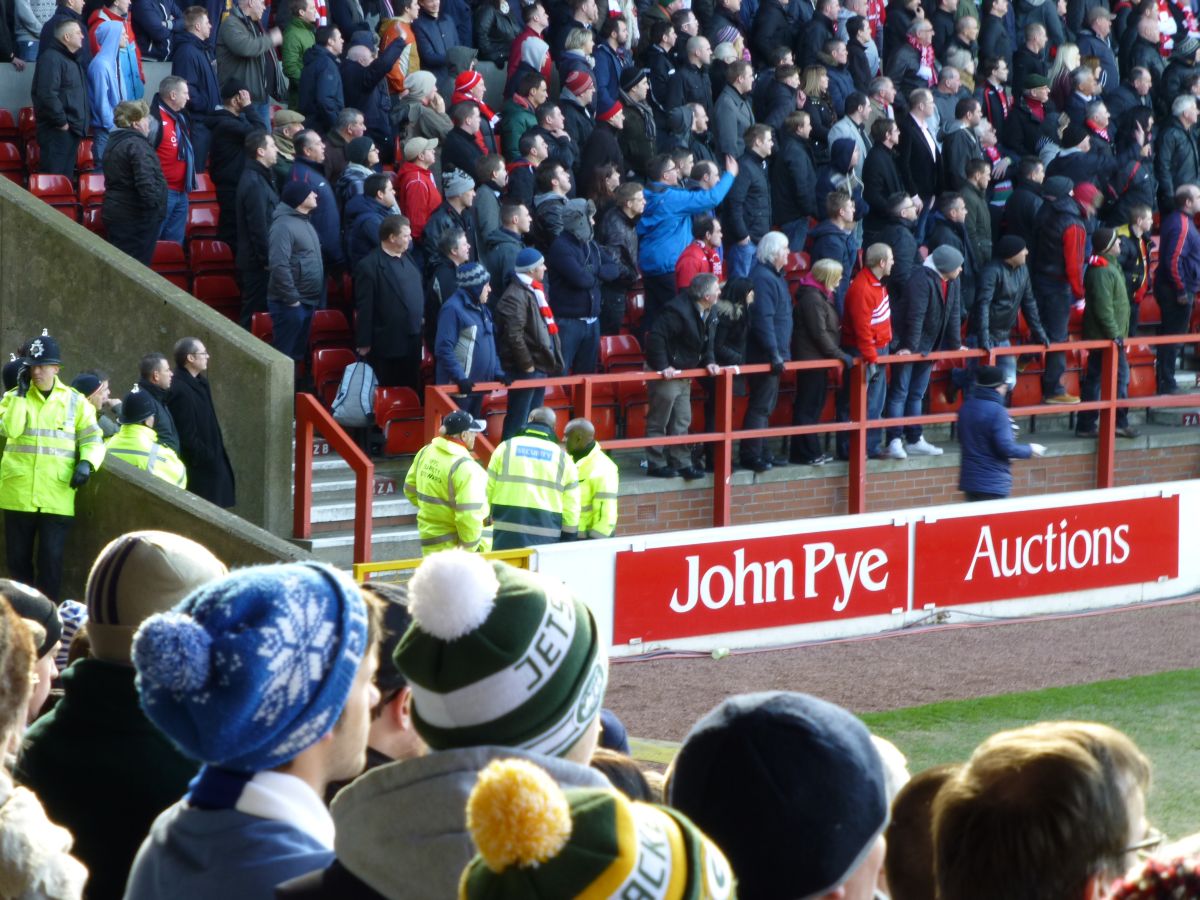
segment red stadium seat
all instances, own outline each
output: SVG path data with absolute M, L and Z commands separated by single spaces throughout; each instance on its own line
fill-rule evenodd
M 615 384 L 609 383 L 597 383 L 593 385 L 592 396 L 591 416 L 590 420 L 595 428 L 596 439 L 601 442 L 615 438 L 617 434 L 617 425 L 620 408 Z M 582 416 L 583 412 L 577 402 L 573 402 L 574 415 Z
M 642 350 L 636 338 L 632 335 L 624 335 L 605 335 L 600 337 L 599 362 L 601 371 L 607 373 L 626 371 L 642 371 L 646 366 Z
M 314 311 L 311 322 L 309 338 L 309 349 L 313 352 L 325 348 L 352 349 L 352 335 L 346 317 L 340 310 L 320 309 Z
M 96 171 L 98 168 L 94 156 L 93 140 L 89 138 L 81 140 L 77 148 L 76 161 L 76 168 L 81 173 Z
M 211 308 L 235 322 L 240 320 L 242 302 L 239 288 L 235 280 L 228 276 L 207 275 L 194 278 L 192 294 Z
M 82 222 L 85 228 L 102 238 L 106 237 L 107 232 L 102 219 L 102 209 L 98 206 L 94 206 L 83 210 L 82 216 L 83 216 Z
M 3 140 L 0 144 L 0 176 L 5 177 L 17 184 L 23 184 L 24 180 L 25 164 L 18 147 L 15 143 Z
M 40 171 L 40 148 L 36 140 L 25 144 L 25 166 L 28 173 L 32 174 Z
M 388 455 L 415 454 L 424 443 L 424 411 L 416 392 L 406 387 L 377 388 L 374 404 L 375 421 L 383 430 L 385 441 L 384 452 Z
M 224 275 L 235 276 L 236 270 L 233 252 L 228 244 L 217 240 L 201 239 L 192 242 L 189 246 L 190 268 L 193 275 Z
M 273 326 L 270 314 L 266 312 L 256 312 L 252 314 L 251 327 L 251 334 L 269 344 L 273 343 Z
M 952 386 L 951 373 L 956 369 L 964 368 L 952 360 L 937 360 L 934 364 L 928 389 L 926 395 L 929 399 L 929 414 L 943 413 L 956 411 L 961 407 L 963 399 L 961 392 L 957 392 L 954 402 L 947 401 L 946 392 Z
M 350 350 L 338 348 L 324 348 L 316 351 L 312 358 L 312 376 L 316 395 L 327 407 L 332 405 L 345 369 L 356 361 L 356 354 Z
M 150 266 L 152 270 L 176 283 L 179 278 L 183 279 L 183 288 L 187 289 L 187 280 L 190 274 L 187 261 L 183 249 L 180 245 L 167 241 L 157 241 Z
M 627 293 L 624 325 L 627 330 L 637 330 L 644 316 L 645 308 L 645 295 L 644 290 L 635 286 L 635 289 Z
M 571 408 L 570 397 L 562 386 L 556 385 L 546 388 L 543 402 L 543 406 L 554 410 L 556 415 L 556 432 L 561 435 L 564 428 L 571 417 Z
M 187 242 L 199 239 L 216 239 L 218 231 L 218 214 L 216 208 L 206 207 L 189 207 L 185 235 Z
M 30 192 L 46 203 L 79 221 L 78 202 L 74 187 L 71 182 L 66 176 L 55 174 L 34 174 L 29 177 L 29 186 Z
M 507 390 L 497 390 L 491 392 L 484 398 L 482 406 L 482 416 L 487 425 L 485 434 L 489 442 L 496 446 L 503 440 L 503 425 L 507 410 Z
M 194 190 L 188 194 L 189 206 L 205 204 L 217 204 L 217 199 L 215 185 L 208 174 L 203 172 L 195 174 L 196 185 Z
M 1155 296 L 1151 292 L 1147 293 L 1138 306 L 1138 326 L 1152 328 L 1158 326 L 1162 321 L 1161 309 Z
M 27 145 L 31 142 L 36 140 L 36 119 L 34 110 L 31 106 L 21 108 L 18 113 L 18 128 L 21 138 Z
M 648 397 L 645 384 L 636 382 L 626 382 L 617 384 L 617 393 L 622 413 L 622 421 L 624 426 L 623 437 L 628 438 L 644 437 L 648 407 Z
M 105 179 L 103 174 L 99 172 L 90 172 L 80 175 L 79 182 L 79 200 L 84 210 L 102 205 L 105 192 Z
M 20 138 L 20 133 L 11 111 L 5 108 L 0 108 L 0 142 L 17 142 Z
M 1128 397 L 1154 396 L 1157 392 L 1156 357 L 1154 350 L 1146 344 L 1126 344 L 1126 350 L 1127 360 L 1130 372 L 1130 378 L 1128 390 Z

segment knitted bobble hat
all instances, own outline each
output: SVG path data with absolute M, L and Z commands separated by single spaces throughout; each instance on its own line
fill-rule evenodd
M 467 824 L 478 853 L 462 873 L 459 900 L 554 900 L 640 897 L 664 900 L 721 900 L 735 896 L 733 872 L 721 851 L 684 816 L 663 806 L 631 801 L 613 789 L 561 789 L 543 769 L 526 760 L 493 760 L 480 774 L 467 803 Z
M 435 750 L 491 745 L 520 748 L 552 756 L 563 756 L 588 733 L 599 713 L 607 680 L 607 658 L 590 611 L 559 583 L 461 550 L 440 551 L 422 562 L 408 586 L 413 624 L 394 652 L 395 664 L 408 680 L 413 694 L 413 718 L 419 734 Z
M 293 563 L 244 568 L 193 591 L 171 611 L 150 616 L 134 634 L 132 652 L 141 704 L 149 719 L 186 755 L 207 764 L 250 774 L 284 765 L 331 730 L 340 714 L 367 649 L 368 627 L 366 607 L 357 586 L 332 567 L 316 563 Z

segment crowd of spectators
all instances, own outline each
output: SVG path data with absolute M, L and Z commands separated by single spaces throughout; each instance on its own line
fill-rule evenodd
M 78 140 L 90 136 L 107 181 L 103 218 L 111 242 L 144 262 L 157 240 L 180 240 L 195 174 L 207 170 L 216 184 L 222 238 L 236 251 L 246 327 L 255 312 L 271 312 L 275 346 L 300 362 L 313 310 L 324 305 L 329 278 L 352 277 L 356 308 L 355 343 L 383 384 L 419 387 L 421 355 L 432 355 L 437 382 L 457 384 L 461 406 L 479 412 L 478 383 L 597 371 L 600 336 L 623 329 L 627 295 L 638 286 L 646 308 L 635 328 L 652 371 L 674 370 L 675 342 L 693 343 L 692 322 L 662 313 L 688 296 L 704 322 L 703 364 L 769 363 L 772 372 L 748 377 L 745 429 L 763 427 L 778 403 L 782 365 L 791 359 L 834 359 L 866 365 L 871 417 L 913 415 L 925 403 L 933 364 L 918 360 L 877 373 L 879 354 L 1004 347 L 1016 335 L 1051 346 L 1082 332 L 1118 345 L 1121 393 L 1129 381 L 1123 339 L 1137 331 L 1142 300 L 1156 299 L 1150 322 L 1165 334 L 1187 332 L 1200 275 L 1200 240 L 1191 217 L 1200 195 L 1200 34 L 1188 4 L 1165 0 L 1113 6 L 1105 0 L 942 2 L 911 0 L 737 0 L 639 3 L 587 0 L 447 0 L 238 2 L 181 9 L 171 0 L 65 1 L 28 23 L 29 0 L 19 10 L 14 61 L 37 58 L 33 92 L 43 171 L 72 173 Z M 514 260 L 532 248 L 546 261 L 541 311 L 553 324 L 557 349 L 514 372 L 498 351 L 519 327 L 497 302 L 518 278 Z M 800 441 L 779 457 L 764 442 L 746 441 L 740 461 L 752 469 L 829 459 L 823 443 Z M 891 429 L 870 441 L 869 453 L 891 459 L 942 453 L 915 428 Z M 685 393 L 656 387 L 650 413 L 657 434 L 686 430 Z M 1054 405 L 1080 402 L 1065 382 L 1066 351 L 1046 351 L 1041 399 Z M 811 423 L 824 382 L 813 376 L 795 391 L 795 422 Z M 1176 393 L 1176 346 L 1157 348 L 1157 391 Z M 651 474 L 694 474 L 700 461 L 654 455 Z M 144 85 L 142 58 L 169 60 L 173 74 L 155 87 Z M 1088 368 L 1082 394 L 1094 396 L 1100 370 Z M 701 303 L 713 290 L 698 274 L 715 275 L 720 303 Z M 968 370 L 956 373 L 955 389 L 970 387 Z M 1158 227 L 1162 264 L 1149 252 Z M 1000 358 L 1012 379 L 1016 358 Z M 1085 416 L 1078 434 L 1095 433 Z
M 426 558 L 407 585 L 353 582 L 318 562 L 259 565 L 231 571 L 205 547 L 172 533 L 140 530 L 104 546 L 87 579 L 85 601 L 56 604 L 26 585 L 0 580 L 0 729 L 8 749 L 0 777 L 0 878 L 7 896 L 52 898 L 308 898 L 661 897 L 680 900 L 840 897 L 849 900 L 972 900 L 1197 897 L 1196 835 L 1172 843 L 1147 820 L 1152 763 L 1126 734 L 1094 721 L 1043 722 L 994 734 L 964 759 L 910 775 L 902 753 L 844 708 L 806 694 L 778 691 L 730 696 L 693 724 L 665 775 L 634 761 L 625 727 L 605 704 L 608 656 L 591 611 L 560 582 L 455 548 Z

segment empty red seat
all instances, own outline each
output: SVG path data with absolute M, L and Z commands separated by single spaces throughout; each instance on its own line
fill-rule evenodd
M 239 322 L 241 309 L 241 295 L 236 281 L 228 276 L 207 275 L 194 278 L 192 294 L 211 308 L 235 322 Z
M 98 168 L 94 156 L 93 140 L 88 138 L 80 141 L 77 149 L 76 160 L 76 167 L 79 172 L 91 172 Z
M 374 402 L 374 416 L 376 424 L 382 428 L 385 440 L 385 454 L 392 455 L 416 453 L 424 443 L 424 411 L 416 392 L 406 387 L 382 387 L 377 389 Z
M 316 351 L 312 358 L 312 374 L 316 396 L 327 406 L 331 406 L 346 367 L 354 363 L 357 358 L 353 351 L 339 348 L 324 348 Z
M 188 194 L 189 205 L 216 204 L 217 200 L 215 185 L 210 176 L 202 172 L 195 175 L 196 184 L 195 189 Z
M 26 142 L 25 151 L 25 166 L 28 173 L 32 174 L 40 171 L 40 147 L 36 141 Z
M 36 118 L 33 106 L 20 108 L 18 115 L 18 130 L 22 140 L 28 144 L 36 139 Z
M 43 201 L 78 220 L 78 202 L 74 187 L 71 182 L 66 176 L 55 174 L 34 174 L 29 177 L 29 191 Z
M 150 266 L 152 270 L 164 276 L 181 276 L 186 280 L 189 274 L 188 262 L 181 246 L 170 241 L 157 241 Z
M 23 184 L 25 165 L 20 153 L 19 149 L 15 143 L 7 141 L 0 141 L 0 176 L 6 177 L 18 184 Z
M 105 192 L 105 179 L 102 172 L 89 172 L 80 175 L 79 182 L 79 200 L 84 210 L 102 205 Z
M 633 335 L 626 334 L 622 335 L 605 335 L 600 337 L 599 362 L 601 371 L 608 373 L 623 371 L 639 371 L 645 368 L 645 362 L 641 347 Z
M 270 314 L 266 312 L 256 312 L 252 314 L 251 327 L 251 333 L 262 340 L 269 344 L 273 343 L 273 324 Z
M 225 275 L 234 276 L 236 272 L 234 255 L 228 244 L 219 240 L 199 239 L 189 244 L 190 269 L 193 275 Z
M 106 237 L 107 232 L 102 219 L 102 211 L 99 205 L 82 210 L 82 224 L 90 231 L 102 238 Z
M 189 207 L 185 235 L 187 241 L 206 238 L 216 239 L 218 231 L 218 213 L 215 208 L 207 207 Z
M 321 309 L 313 311 L 309 339 L 309 349 L 314 352 L 327 347 L 346 349 L 352 349 L 352 335 L 345 315 L 340 310 Z
M 8 109 L 0 107 L 0 141 L 7 142 L 17 142 L 20 138 L 20 132 L 12 114 Z

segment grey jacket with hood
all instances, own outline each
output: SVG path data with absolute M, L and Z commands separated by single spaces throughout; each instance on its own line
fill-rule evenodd
M 435 752 L 427 756 L 374 768 L 340 791 L 331 806 L 336 828 L 335 850 L 338 861 L 353 875 L 390 900 L 444 900 L 458 895 L 459 876 L 475 852 L 465 824 L 466 802 L 480 771 L 494 759 L 525 758 L 542 767 L 563 787 L 607 788 L 610 784 L 599 772 L 575 763 L 511 748 L 487 746 Z
M 268 298 L 288 303 L 300 302 L 310 306 L 317 306 L 325 284 L 320 244 L 315 230 L 308 217 L 281 201 L 275 208 L 269 234 L 269 270 Z

